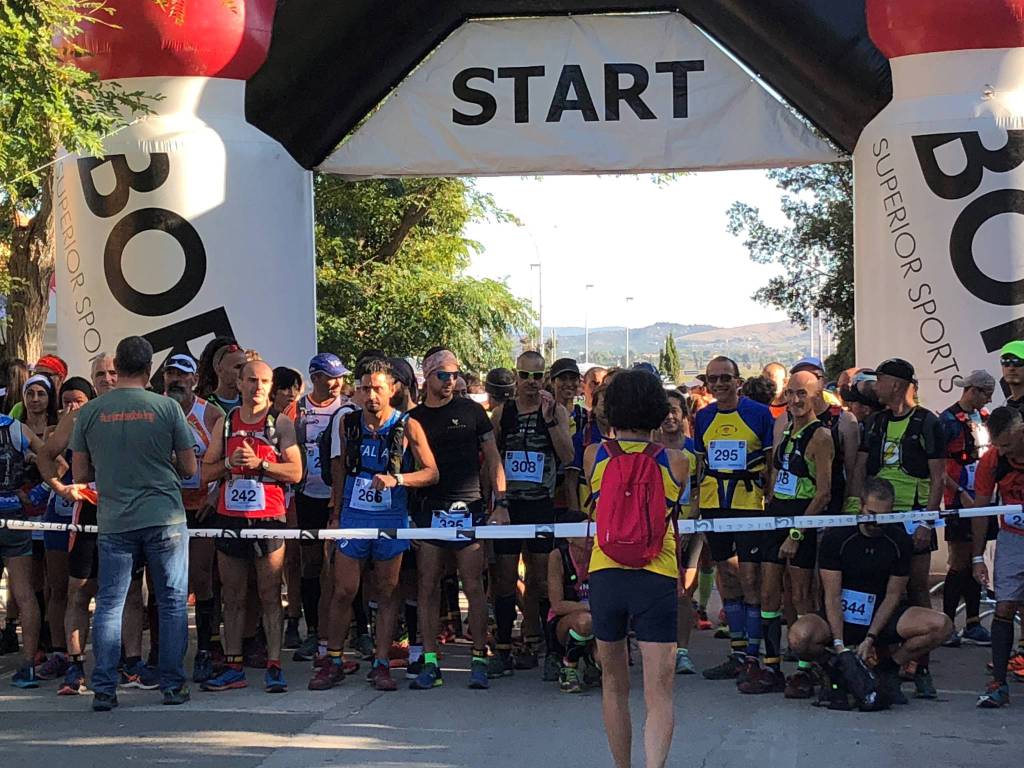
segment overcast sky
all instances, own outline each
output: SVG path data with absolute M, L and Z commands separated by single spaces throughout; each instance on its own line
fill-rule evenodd
M 480 178 L 478 189 L 492 193 L 498 205 L 518 215 L 523 226 L 488 222 L 471 225 L 467 234 L 485 245 L 485 252 L 473 258 L 471 274 L 483 277 L 506 278 L 512 291 L 537 303 L 537 272 L 529 266 L 539 260 L 543 265 L 544 319 L 545 326 L 584 325 L 585 284 L 592 283 L 589 302 L 591 327 L 629 323 L 634 328 L 661 321 L 729 326 L 786 319 L 784 314 L 756 303 L 749 296 L 779 270 L 775 267 L 751 263 L 740 240 L 726 231 L 726 210 L 735 199 L 757 205 L 768 220 L 780 224 L 779 192 L 762 171 L 731 171 L 688 175 L 660 187 L 648 176 L 589 176 Z M 626 296 L 634 297 L 627 311 Z

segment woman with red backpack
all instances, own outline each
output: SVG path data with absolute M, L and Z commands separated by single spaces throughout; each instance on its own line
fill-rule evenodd
M 645 766 L 661 768 L 666 762 L 674 728 L 673 687 L 677 624 L 677 521 L 679 503 L 689 475 L 689 463 L 682 451 L 667 449 L 653 441 L 653 432 L 660 427 L 670 407 L 659 378 L 643 370 L 620 371 L 605 392 L 604 410 L 615 437 L 589 446 L 584 455 L 584 469 L 596 508 L 597 531 L 589 569 L 592 623 L 602 665 L 603 719 L 616 768 L 630 767 L 632 732 L 629 708 L 629 671 L 626 639 L 628 631 L 634 631 L 643 657 L 644 692 L 647 709 L 644 731 Z

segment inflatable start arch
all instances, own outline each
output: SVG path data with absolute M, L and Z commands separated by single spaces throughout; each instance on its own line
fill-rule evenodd
M 127 333 L 145 333 L 159 352 L 189 349 L 195 354 L 212 333 L 231 333 L 275 363 L 301 368 L 316 346 L 311 169 L 359 176 L 616 172 L 781 166 L 855 158 L 856 288 L 858 360 L 867 366 L 894 354 L 912 360 L 922 377 L 922 397 L 936 408 L 948 400 L 959 376 L 977 367 L 994 368 L 994 354 L 1007 339 L 1024 337 L 1024 265 L 1019 257 L 1024 231 L 1023 142 L 1024 0 L 866 0 L 797 0 L 773 5 L 762 0 L 431 0 L 319 2 L 315 0 L 190 0 L 166 10 L 151 0 L 122 0 L 114 28 L 95 25 L 83 43 L 93 54 L 80 64 L 131 89 L 162 94 L 154 113 L 107 139 L 105 159 L 66 157 L 56 165 L 58 349 L 77 367 Z

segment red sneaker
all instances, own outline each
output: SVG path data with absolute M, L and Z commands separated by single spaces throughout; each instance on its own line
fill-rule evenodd
M 377 691 L 397 691 L 397 684 L 391 676 L 390 668 L 382 665 L 374 665 L 369 676 L 369 681 Z

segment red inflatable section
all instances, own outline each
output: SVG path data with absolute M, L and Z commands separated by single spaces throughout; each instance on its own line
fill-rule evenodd
M 78 65 L 99 75 L 100 79 L 158 76 L 203 76 L 245 80 L 252 76 L 265 61 L 270 42 L 276 2 L 272 0 L 113 0 L 107 5 L 117 10 L 112 16 L 96 13 L 97 22 L 83 25 L 83 35 L 76 41 L 90 53 L 75 60 Z
M 888 58 L 933 52 L 974 49 L 1009 48 L 1024 46 L 1024 0 L 866 0 L 868 29 L 871 39 Z

